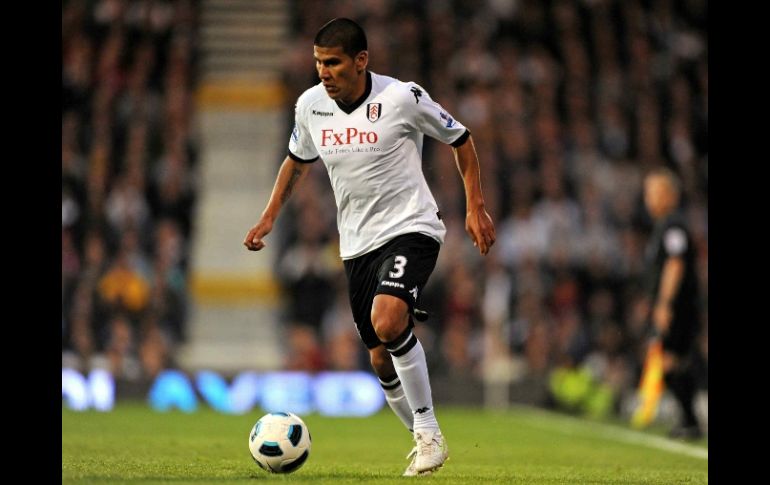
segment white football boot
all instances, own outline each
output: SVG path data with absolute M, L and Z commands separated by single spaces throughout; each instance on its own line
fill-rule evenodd
M 421 475 L 438 470 L 448 458 L 448 448 L 440 431 L 415 431 L 416 453 L 413 463 L 416 474 Z
M 415 445 L 405 459 L 412 459 L 409 465 L 403 474 L 403 476 L 407 477 L 412 476 L 417 476 L 417 472 L 415 466 L 416 460 L 417 448 Z
M 420 473 L 417 472 L 415 467 L 417 451 L 417 447 L 415 446 L 406 457 L 408 459 L 412 459 L 409 465 L 403 474 L 406 477 L 431 475 L 433 471 L 427 471 Z

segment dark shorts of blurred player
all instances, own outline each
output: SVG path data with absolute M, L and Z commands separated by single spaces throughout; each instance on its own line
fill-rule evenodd
M 662 340 L 664 350 L 675 355 L 680 359 L 685 359 L 692 353 L 696 346 L 696 341 L 700 327 L 700 317 L 697 309 L 693 304 L 688 306 L 675 309 L 674 314 L 667 333 L 664 336 Z

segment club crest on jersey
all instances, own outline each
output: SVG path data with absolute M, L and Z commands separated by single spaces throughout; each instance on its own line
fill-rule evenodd
M 367 117 L 370 122 L 374 123 L 380 118 L 381 114 L 381 109 L 382 103 L 368 103 L 367 106 Z

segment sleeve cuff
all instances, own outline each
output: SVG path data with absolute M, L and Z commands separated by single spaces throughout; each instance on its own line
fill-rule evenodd
M 458 139 L 451 143 L 451 147 L 457 148 L 461 146 L 466 142 L 469 137 L 471 133 L 467 128 L 465 131 Z
M 303 159 L 299 157 L 294 154 L 289 150 L 288 152 L 288 156 L 293 160 L 299 163 L 312 163 L 318 160 L 319 156 L 314 157 L 316 158 L 308 159 Z

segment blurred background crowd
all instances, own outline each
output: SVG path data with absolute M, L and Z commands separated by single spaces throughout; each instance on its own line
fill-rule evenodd
M 196 191 L 195 168 L 198 149 L 191 124 L 194 113 L 192 101 L 195 77 L 196 3 L 186 0 L 172 2 L 99 0 L 95 1 L 72 0 L 62 4 L 62 333 L 63 365 L 79 367 L 108 366 L 117 377 L 135 378 L 143 374 L 153 375 L 171 361 L 175 344 L 184 338 L 187 301 L 188 250 L 194 222 L 193 211 Z
M 317 81 L 310 47 L 317 29 L 328 19 L 343 15 L 360 21 L 368 36 L 371 71 L 417 82 L 473 133 L 479 158 L 487 208 L 497 226 L 497 244 L 486 258 L 480 257 L 464 230 L 464 191 L 449 148 L 426 138 L 423 168 L 448 228 L 447 239 L 420 304 L 433 315 L 416 329 L 429 357 L 431 376 L 483 377 L 501 368 L 512 377 L 537 376 L 548 379 L 556 395 L 565 370 L 576 371 L 604 391 L 605 403 L 618 403 L 617 397 L 637 386 L 646 347 L 649 302 L 644 253 L 653 226 L 642 200 L 642 178 L 651 167 L 669 166 L 683 179 L 685 213 L 697 248 L 702 310 L 701 353 L 707 362 L 708 217 L 708 72 L 705 1 L 641 0 L 614 1 L 522 0 L 391 2 L 380 0 L 323 2 L 295 1 L 295 39 L 287 55 L 285 80 L 291 102 L 286 104 L 289 120 L 296 97 Z M 325 168 L 318 162 L 304 186 L 291 200 L 292 216 L 281 219 L 285 250 L 276 261 L 276 272 L 288 295 L 286 322 L 296 326 L 293 367 L 310 369 L 367 367 L 347 306 L 343 269 L 335 257 L 337 250 L 336 211 Z
M 501 370 L 512 379 L 535 376 L 558 386 L 559 371 L 578 371 L 601 387 L 612 401 L 637 385 L 645 348 L 649 309 L 644 252 L 653 226 L 642 201 L 642 179 L 648 169 L 668 165 L 682 178 L 685 215 L 697 248 L 703 322 L 698 345 L 706 363 L 708 344 L 708 77 L 707 2 L 703 0 L 491 0 L 481 1 L 293 0 L 292 34 L 284 55 L 286 137 L 275 143 L 287 146 L 296 97 L 318 81 L 312 58 L 313 37 L 322 24 L 338 15 L 353 18 L 367 30 L 371 71 L 416 82 L 472 131 L 478 153 L 487 208 L 497 226 L 497 244 L 486 258 L 480 257 L 464 230 L 464 191 L 450 148 L 426 138 L 423 169 L 449 230 L 438 263 L 420 302 L 432 317 L 416 329 L 428 357 L 431 375 L 481 379 Z M 197 1 L 69 0 L 62 9 L 62 347 L 69 359 L 80 360 L 106 354 L 119 374 L 154 373 L 173 362 L 173 347 L 184 338 L 187 300 L 188 249 L 194 223 L 196 138 L 192 129 Z M 368 369 L 368 361 L 352 322 L 343 268 L 338 256 L 335 203 L 324 166 L 319 161 L 286 207 L 273 236 L 278 241 L 274 272 L 284 294 L 281 326 L 287 329 L 286 369 Z

